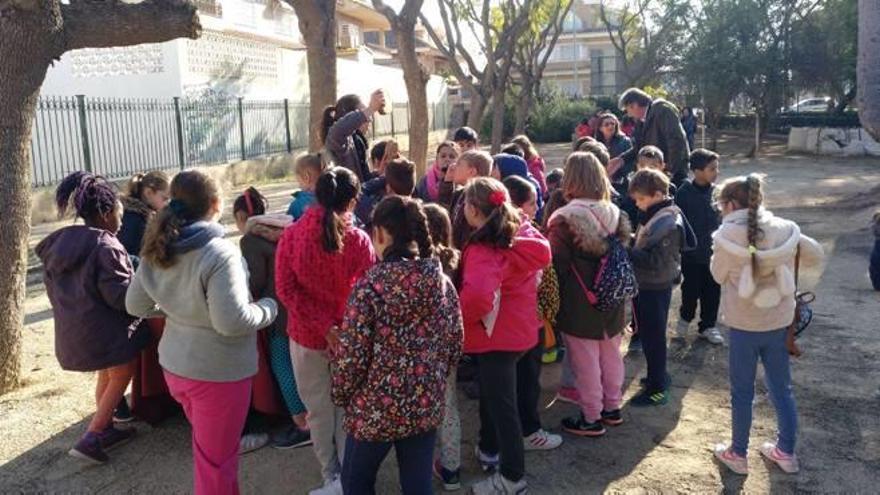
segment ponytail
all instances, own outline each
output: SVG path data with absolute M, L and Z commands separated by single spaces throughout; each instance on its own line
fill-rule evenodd
M 417 201 L 409 198 L 398 196 L 389 196 L 381 201 L 376 207 L 373 213 L 373 228 L 383 228 L 390 234 L 393 240 L 392 244 L 386 248 L 383 254 L 383 259 L 393 255 L 412 258 L 418 257 L 423 259 L 433 257 L 434 249 L 426 215 L 422 205 Z
M 233 216 L 240 211 L 245 212 L 248 217 L 265 214 L 268 208 L 268 200 L 255 187 L 249 187 L 233 202 Z
M 354 173 L 345 168 L 335 167 L 329 169 L 322 173 L 317 182 L 315 194 L 318 202 L 324 209 L 322 222 L 323 228 L 322 242 L 325 250 L 330 253 L 339 252 L 344 248 L 343 241 L 348 221 L 343 216 L 351 202 L 357 197 L 360 190 L 360 185 Z
M 492 178 L 480 177 L 470 181 L 465 190 L 465 202 L 476 208 L 480 213 L 486 217 L 486 223 L 471 235 L 470 241 L 485 243 L 500 248 L 510 248 L 513 243 L 513 239 L 520 226 L 520 218 L 511 203 L 507 191 L 502 183 Z
M 87 221 L 92 221 L 98 217 L 112 212 L 116 207 L 118 197 L 115 187 L 103 177 L 80 171 L 76 171 L 64 178 L 57 188 L 55 200 L 59 218 L 63 218 L 72 204 L 74 208 L 76 216 Z
M 130 180 L 127 187 L 126 194 L 129 198 L 135 199 L 140 201 L 144 200 L 143 196 L 145 189 L 152 189 L 156 191 L 165 191 L 169 189 L 170 180 L 167 174 L 161 171 L 152 171 L 147 173 L 139 173 L 134 175 Z
M 359 96 L 352 94 L 341 96 L 335 105 L 325 107 L 323 113 L 320 131 L 321 142 L 326 145 L 326 141 L 331 127 L 340 119 L 349 113 L 360 109 L 363 105 Z
M 133 176 L 130 180 L 127 189 L 127 196 L 140 200 L 142 198 L 144 173 L 138 173 Z
M 329 133 L 329 130 L 336 121 L 336 107 L 331 105 L 326 107 L 323 112 L 320 130 L 320 137 L 322 144 L 326 144 L 327 137 Z

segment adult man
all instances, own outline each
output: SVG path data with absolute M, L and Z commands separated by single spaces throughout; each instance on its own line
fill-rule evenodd
M 608 169 L 609 175 L 613 174 L 626 162 L 634 160 L 641 148 L 648 145 L 656 146 L 664 153 L 668 171 L 672 176 L 671 181 L 678 187 L 688 176 L 688 168 L 689 148 L 684 130 L 680 122 L 678 109 L 671 103 L 662 99 L 653 99 L 641 89 L 630 88 L 621 95 L 618 106 L 637 122 L 633 137 L 634 145 L 630 150 L 611 160 Z

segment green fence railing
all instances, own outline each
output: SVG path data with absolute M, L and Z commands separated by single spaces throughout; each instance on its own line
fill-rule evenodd
M 40 97 L 35 117 L 31 141 L 32 185 L 37 188 L 59 183 L 69 172 L 86 170 L 112 178 L 120 178 L 151 170 L 180 170 L 190 166 L 219 164 L 305 149 L 308 144 L 309 114 L 308 104 L 283 100 L 251 100 L 240 98 L 212 99 L 136 99 L 132 98 Z M 385 116 L 376 116 L 370 130 L 373 138 L 406 134 L 409 127 L 409 108 L 407 103 L 397 103 Z M 449 109 L 445 102 L 429 104 L 429 125 L 432 130 L 447 129 L 449 122 Z

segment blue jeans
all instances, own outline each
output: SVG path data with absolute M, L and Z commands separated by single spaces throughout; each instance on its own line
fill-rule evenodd
M 788 350 L 785 345 L 787 328 L 768 332 L 743 331 L 731 328 L 729 338 L 730 342 L 729 355 L 729 374 L 731 389 L 732 423 L 732 446 L 735 453 L 745 456 L 747 452 L 752 418 L 755 380 L 758 360 L 763 364 L 766 385 L 769 391 L 771 400 L 776 410 L 778 426 L 777 446 L 785 454 L 794 454 L 797 426 L 797 411 L 792 389 Z
M 666 334 L 669 309 L 671 301 L 672 287 L 667 289 L 655 290 L 640 289 L 635 301 L 637 331 L 640 336 L 647 365 L 647 377 L 646 390 L 651 393 L 667 390 L 666 370 L 667 360 L 667 338 Z
M 405 495 L 433 494 L 432 478 L 433 457 L 436 429 L 410 437 L 392 442 L 359 441 L 349 434 L 347 438 L 341 477 L 344 493 L 348 495 L 374 495 L 376 479 L 379 468 L 392 447 L 395 447 L 401 486 L 401 492 Z

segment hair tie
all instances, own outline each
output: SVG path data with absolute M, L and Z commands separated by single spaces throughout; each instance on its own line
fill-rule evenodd
M 251 198 L 250 197 L 250 190 L 248 189 L 246 190 L 245 190 L 243 195 L 245 199 L 246 206 L 248 215 L 251 216 L 254 214 L 254 210 Z
M 506 193 L 501 190 L 497 190 L 492 192 L 489 196 L 489 202 L 495 207 L 500 207 L 505 203 L 506 199 Z
M 757 254 L 757 250 L 758 251 L 756 246 L 752 244 L 751 243 L 748 247 L 748 251 L 750 255 L 754 255 Z
M 185 216 L 186 210 L 186 206 L 181 200 L 177 199 L 172 199 L 168 205 L 169 208 L 175 216 L 182 218 Z

